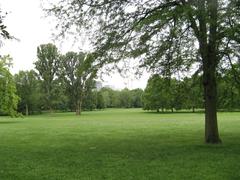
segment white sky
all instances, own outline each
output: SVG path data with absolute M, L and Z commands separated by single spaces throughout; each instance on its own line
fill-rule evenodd
M 9 12 L 5 20 L 5 25 L 7 25 L 7 29 L 10 33 L 20 41 L 13 40 L 9 40 L 5 41 L 3 47 L 0 48 L 0 54 L 3 55 L 10 54 L 13 59 L 14 64 L 12 69 L 12 73 L 16 73 L 20 70 L 28 70 L 34 68 L 33 62 L 36 61 L 36 54 L 37 46 L 46 43 L 53 42 L 52 34 L 54 29 L 54 22 L 50 22 L 50 19 L 44 18 L 44 14 L 40 6 L 40 0 L 0 0 L 0 5 L 3 11 Z M 102 79 L 104 80 L 103 84 L 112 86 L 118 89 L 121 89 L 126 87 L 131 89 L 136 88 L 145 88 L 149 75 L 145 74 L 141 78 L 137 80 L 133 75 L 126 79 L 123 78 L 117 73 L 111 75 L 111 77 L 106 76 Z M 73 43 L 68 40 L 67 43 L 63 43 L 60 47 L 59 43 L 56 44 L 61 52 L 71 51 L 70 50 L 76 51 L 79 49 L 75 46 L 73 47 Z M 85 46 L 81 49 L 88 49 L 87 44 L 82 44 Z

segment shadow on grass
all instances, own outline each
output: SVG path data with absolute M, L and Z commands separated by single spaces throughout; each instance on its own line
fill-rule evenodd
M 3 124 L 11 124 L 20 123 L 22 121 L 0 121 L 0 125 Z
M 198 111 L 194 112 L 188 111 L 176 111 L 172 112 L 170 111 L 159 112 L 153 111 L 142 111 L 142 113 L 153 114 L 202 114 L 205 112 L 203 111 Z

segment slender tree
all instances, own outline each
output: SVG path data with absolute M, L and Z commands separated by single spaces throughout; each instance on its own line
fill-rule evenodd
M 57 47 L 55 45 L 48 43 L 50 44 L 46 44 L 40 45 L 37 49 L 37 55 L 38 59 L 35 63 L 35 67 L 37 71 L 42 82 L 43 94 L 44 94 L 45 106 L 51 111 L 52 111 L 54 96 L 54 89 L 56 77 L 59 66 L 59 55 Z

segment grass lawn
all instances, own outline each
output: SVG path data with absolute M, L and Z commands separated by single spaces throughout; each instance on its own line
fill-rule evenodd
M 0 117 L 0 180 L 10 179 L 33 180 L 37 179 L 44 180 L 59 180 L 63 179 L 70 180 L 74 179 L 93 180 L 109 179 L 120 180 L 138 180 L 197 179 L 201 180 L 214 179 L 218 180 L 225 179 L 240 179 L 240 113 L 219 113 L 219 125 L 221 137 L 223 141 L 223 145 L 206 145 L 203 143 L 204 125 L 204 114 L 200 113 L 181 113 L 167 114 L 148 113 L 138 109 L 116 109 L 112 110 L 89 112 L 84 112 L 81 117 L 77 117 L 72 113 L 64 113 L 37 115 L 24 118 L 13 119 L 6 117 Z

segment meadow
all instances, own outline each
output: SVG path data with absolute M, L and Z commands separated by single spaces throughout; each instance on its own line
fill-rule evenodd
M 218 113 L 220 135 L 223 143 L 219 145 L 208 145 L 204 144 L 204 113 L 161 113 L 145 112 L 140 109 L 109 109 L 104 111 L 83 112 L 81 116 L 77 116 L 73 113 L 59 113 L 36 115 L 23 118 L 18 118 L 0 117 L 0 180 L 10 179 L 17 180 L 62 180 L 60 179 L 73 180 L 77 179 L 84 180 L 100 180 L 105 179 L 122 180 L 197 179 L 202 180 L 215 179 L 219 180 L 240 179 L 240 112 L 234 112 L 231 113 L 225 112 Z

